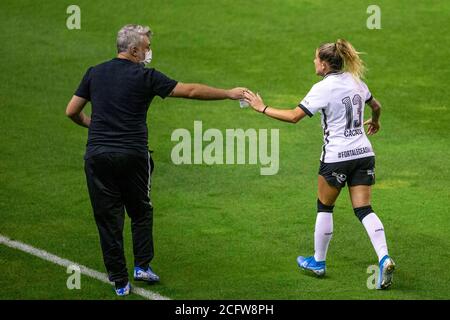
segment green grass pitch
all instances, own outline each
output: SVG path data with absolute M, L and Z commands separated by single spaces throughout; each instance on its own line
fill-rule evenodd
M 345 189 L 337 203 L 334 216 L 335 230 L 327 261 L 327 278 L 319 280 L 298 270 L 296 255 L 312 253 L 316 203 L 316 183 L 322 140 L 319 116 L 303 120 L 297 126 L 274 121 L 230 101 L 208 102 L 155 98 L 148 115 L 149 135 L 156 166 L 153 183 L 155 258 L 152 265 L 163 281 L 154 286 L 138 285 L 174 299 L 448 299 L 450 295 L 449 179 L 449 47 L 450 2 L 444 1 L 343 1 L 257 0 L 253 1 L 221 0 L 191 0 L 126 2 L 76 0 L 81 9 L 81 30 L 68 30 L 66 9 L 73 1 L 25 1 L 1 0 L 0 9 L 2 69 L 0 73 L 0 234 L 18 240 L 97 270 L 104 272 L 97 232 L 85 184 L 83 158 L 87 132 L 64 116 L 65 107 L 87 68 L 115 56 L 115 36 L 120 27 L 129 22 L 150 25 L 154 32 L 152 66 L 181 82 L 200 82 L 219 87 L 246 86 L 259 92 L 269 104 L 287 108 L 294 107 L 319 78 L 314 75 L 313 58 L 315 48 L 322 42 L 345 38 L 366 53 L 363 57 L 369 69 L 366 80 L 373 94 L 383 105 L 382 130 L 371 139 L 377 155 L 377 182 L 373 190 L 373 207 L 384 223 L 390 252 L 398 266 L 392 289 L 383 292 L 367 289 L 367 267 L 376 263 L 376 256 L 364 229 L 354 215 Z M 223 132 L 228 128 L 278 128 L 280 132 L 280 170 L 276 176 L 260 176 L 259 165 L 173 165 L 170 156 L 173 145 L 170 135 L 177 128 L 193 129 L 194 120 L 202 120 L 204 129 L 217 128 Z M 0 299 L 115 299 L 112 287 L 82 275 L 81 290 L 68 290 L 66 269 L 0 244 Z M 372 3 L 381 7 L 381 30 L 369 30 L 366 26 L 367 8 Z M 125 231 L 128 266 L 132 267 L 130 227 L 127 222 Z

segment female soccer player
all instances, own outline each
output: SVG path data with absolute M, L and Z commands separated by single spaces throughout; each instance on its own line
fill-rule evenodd
M 375 156 L 371 145 L 364 131 L 363 124 L 368 125 L 367 134 L 372 135 L 378 132 L 380 128 L 379 122 L 381 105 L 371 94 L 367 86 L 361 79 L 364 72 L 363 63 L 354 47 L 347 40 L 339 39 L 334 43 L 323 43 L 316 51 L 314 62 L 316 74 L 324 78 L 315 84 L 296 108 L 289 110 L 276 108 L 266 105 L 260 96 L 250 91 L 244 93 L 246 102 L 255 110 L 277 120 L 296 123 L 307 115 L 311 118 L 316 112 L 321 112 L 324 137 L 318 180 L 317 216 L 314 237 L 314 255 L 309 257 L 298 256 L 297 261 L 300 268 L 314 272 L 318 276 L 324 276 L 326 268 L 325 262 L 327 251 L 333 232 L 333 221 L 332 214 L 335 202 L 345 184 L 348 184 L 351 202 L 355 213 L 364 226 L 378 256 L 380 270 L 377 285 L 378 290 L 391 286 L 395 264 L 389 255 L 382 223 L 371 207 L 371 186 L 375 181 Z M 372 108 L 372 118 L 363 123 L 364 102 Z

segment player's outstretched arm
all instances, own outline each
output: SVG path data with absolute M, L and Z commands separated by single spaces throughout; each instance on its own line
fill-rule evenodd
M 306 113 L 301 109 L 297 107 L 293 109 L 281 109 L 270 107 L 266 105 L 261 97 L 258 93 L 256 94 L 249 90 L 244 91 L 245 101 L 250 104 L 255 111 L 266 114 L 268 116 L 278 120 L 292 123 L 296 123 L 306 116 Z
M 372 117 L 366 121 L 365 120 L 364 125 L 368 125 L 368 127 L 367 131 L 368 135 L 372 135 L 376 133 L 380 130 L 380 121 L 379 121 L 381 113 L 381 104 L 374 98 L 372 98 L 368 104 L 372 110 Z
M 171 97 L 186 98 L 190 99 L 207 100 L 218 100 L 229 99 L 236 100 L 245 98 L 243 94 L 246 89 L 247 88 L 239 87 L 228 90 L 216 88 L 208 86 L 202 84 L 192 83 L 183 83 L 179 82 L 175 87 L 170 96 Z

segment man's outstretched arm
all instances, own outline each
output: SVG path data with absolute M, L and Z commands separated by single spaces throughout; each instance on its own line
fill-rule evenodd
M 201 84 L 193 83 L 183 83 L 179 82 L 169 96 L 171 97 L 186 98 L 190 99 L 207 100 L 218 100 L 229 99 L 236 100 L 244 98 L 244 92 L 247 88 L 239 87 L 228 90 L 215 88 Z

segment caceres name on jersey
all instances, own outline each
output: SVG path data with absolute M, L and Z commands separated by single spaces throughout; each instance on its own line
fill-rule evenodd
M 337 72 L 326 75 L 324 79 L 314 85 L 298 106 L 311 118 L 317 112 L 321 113 L 322 126 L 324 134 L 324 143 L 320 160 L 326 163 L 330 163 L 346 161 L 365 157 L 374 156 L 372 146 L 366 135 L 363 127 L 364 111 L 364 105 L 372 100 L 372 96 L 366 84 L 361 80 L 357 79 L 348 72 Z

